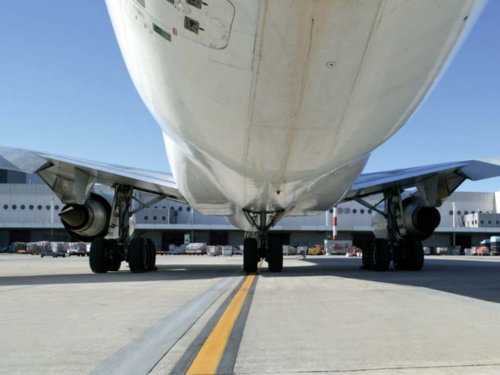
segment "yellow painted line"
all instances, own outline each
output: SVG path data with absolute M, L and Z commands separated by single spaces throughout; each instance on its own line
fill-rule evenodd
M 240 313 L 253 281 L 255 277 L 255 273 L 249 274 L 220 319 L 210 334 L 191 365 L 187 373 L 188 375 L 201 374 L 216 374 L 218 367 L 223 355 L 229 338 L 235 323 Z M 261 263 L 259 262 L 259 268 Z

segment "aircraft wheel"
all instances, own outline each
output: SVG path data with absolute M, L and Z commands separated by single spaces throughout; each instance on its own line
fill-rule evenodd
M 395 269 L 400 270 L 404 270 L 408 268 L 407 261 L 407 259 L 405 259 L 400 256 L 395 256 L 395 257 L 393 260 L 393 264 Z
M 104 238 L 98 238 L 93 240 L 91 244 L 89 261 L 90 267 L 93 273 L 104 273 L 108 272 L 109 266 L 109 248 L 107 240 Z
M 108 240 L 109 254 L 109 267 L 108 271 L 117 271 L 120 269 L 122 260 L 121 257 L 120 251 L 116 247 L 116 240 Z
M 380 238 L 376 238 L 373 243 L 371 248 L 372 252 L 371 256 L 372 264 L 372 268 L 377 271 L 387 271 L 389 267 L 391 260 L 391 252 L 389 244 L 387 240 Z
M 416 239 L 413 239 L 405 241 L 405 246 L 407 250 L 408 257 L 407 262 L 407 269 L 413 271 L 419 271 L 423 268 L 424 262 L 424 252 L 422 242 Z
M 269 259 L 268 257 L 269 271 L 272 272 L 281 272 L 283 268 L 283 247 L 280 241 L 274 239 L 270 241 L 269 248 Z
M 148 245 L 149 251 L 149 258 L 147 271 L 155 271 L 157 270 L 156 263 L 156 250 L 154 242 L 150 239 L 146 239 Z
M 257 240 L 254 238 L 247 238 L 244 240 L 243 267 L 245 272 L 249 273 L 253 273 L 257 271 L 258 259 L 258 251 Z
M 399 270 L 403 270 L 408 269 L 408 253 L 406 241 L 398 241 L 398 242 L 394 244 L 393 251 L 393 264 L 395 268 Z
M 371 269 L 372 267 L 372 260 L 371 262 L 372 256 L 372 247 L 373 241 L 371 240 L 367 240 L 364 245 L 362 249 L 362 268 L 365 269 Z
M 142 273 L 146 271 L 148 267 L 149 263 L 149 248 L 146 239 L 142 238 L 133 238 L 130 242 L 128 248 L 128 261 L 131 272 L 136 273 Z
M 119 270 L 121 266 L 121 262 L 122 262 L 120 258 L 115 258 L 110 260 L 110 264 L 109 271 L 119 271 Z

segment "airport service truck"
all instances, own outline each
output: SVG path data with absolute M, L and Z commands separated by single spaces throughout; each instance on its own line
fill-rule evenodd
M 500 236 L 493 236 L 491 237 L 490 238 L 490 255 L 500 255 Z

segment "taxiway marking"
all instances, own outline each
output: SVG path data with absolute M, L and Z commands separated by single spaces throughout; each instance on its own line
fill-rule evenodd
M 166 354 L 171 349 L 218 298 L 232 285 L 237 276 L 231 276 L 223 279 L 218 282 L 209 289 L 205 291 L 147 330 L 140 336 L 125 346 L 116 353 L 97 366 L 91 373 L 93 375 L 105 374 L 128 375 L 148 374 Z
M 220 363 L 223 357 L 228 342 L 236 322 L 239 316 L 255 278 L 255 273 L 250 273 L 242 284 L 216 325 L 208 337 L 189 368 L 187 372 L 188 375 L 201 374 L 216 374 Z M 260 269 L 261 262 L 258 264 Z

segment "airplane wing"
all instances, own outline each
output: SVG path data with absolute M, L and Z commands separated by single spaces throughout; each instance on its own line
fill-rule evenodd
M 0 169 L 4 169 L 32 174 L 37 173 L 57 195 L 63 203 L 70 203 L 83 204 L 86 200 L 95 184 L 99 184 L 111 186 L 117 184 L 128 185 L 138 190 L 158 195 L 164 195 L 166 199 L 182 202 L 186 202 L 178 190 L 176 182 L 171 174 L 131 168 L 85 160 L 14 148 L 0 146 Z
M 430 205 L 436 206 L 440 206 L 446 199 L 450 195 L 467 179 L 475 181 L 495 177 L 500 177 L 500 159 L 472 160 L 460 162 L 453 162 L 403 169 L 375 173 L 361 174 L 343 201 L 349 201 L 380 193 L 390 189 L 400 189 L 417 188 Z

